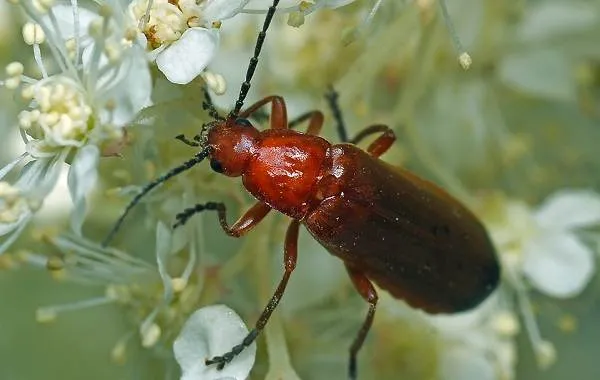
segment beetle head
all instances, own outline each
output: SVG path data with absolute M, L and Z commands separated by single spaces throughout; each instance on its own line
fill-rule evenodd
M 259 132 L 247 119 L 241 118 L 228 118 L 224 120 L 217 120 L 206 125 L 206 136 L 207 146 L 209 150 L 210 164 L 212 169 L 217 172 L 228 176 L 235 177 L 243 174 L 249 160 L 256 149 Z

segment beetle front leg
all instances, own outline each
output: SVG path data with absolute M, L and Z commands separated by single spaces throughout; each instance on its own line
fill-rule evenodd
M 173 226 L 174 229 L 183 225 L 194 215 L 203 211 L 217 211 L 220 224 L 222 228 L 229 236 L 240 237 L 262 221 L 271 209 L 271 207 L 261 202 L 258 202 L 247 211 L 231 226 L 228 225 L 226 214 L 226 207 L 224 203 L 220 202 L 206 202 L 208 203 L 198 204 L 192 207 L 186 209 L 182 212 L 176 215 L 176 222 Z
M 369 304 L 369 310 L 361 328 L 352 344 L 350 350 L 349 373 L 349 380 L 355 380 L 357 377 L 357 366 L 356 357 L 358 352 L 362 346 L 372 324 L 374 317 L 378 300 L 378 296 L 376 291 L 372 284 L 362 271 L 347 264 L 346 268 L 355 287 L 360 294 L 362 298 L 366 300 Z
M 255 326 L 243 340 L 241 343 L 235 346 L 228 352 L 223 355 L 212 358 L 205 361 L 206 365 L 217 364 L 217 369 L 223 369 L 226 364 L 230 362 L 233 358 L 241 353 L 244 349 L 252 344 L 262 330 L 263 330 L 271 315 L 277 306 L 285 291 L 287 284 L 292 273 L 296 266 L 299 229 L 300 222 L 294 219 L 289 226 L 286 234 L 284 250 L 284 273 L 277 288 L 258 320 Z
M 373 134 L 382 133 L 376 140 L 371 143 L 366 151 L 375 157 L 379 157 L 389 149 L 396 139 L 395 133 L 392 129 L 385 125 L 381 125 L 373 125 L 366 128 L 358 134 L 349 142 L 353 144 L 357 144 L 365 138 Z

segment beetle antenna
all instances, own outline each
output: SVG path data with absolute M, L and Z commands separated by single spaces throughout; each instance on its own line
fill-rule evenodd
M 190 169 L 205 159 L 209 153 L 209 149 L 206 148 L 195 155 L 193 158 L 174 168 L 165 174 L 144 186 L 141 191 L 137 194 L 127 206 L 102 243 L 102 246 L 105 247 L 109 244 L 119 230 L 127 215 L 140 201 L 144 196 L 160 184 L 181 173 Z
M 250 61 L 246 74 L 245 80 L 242 84 L 240 90 L 239 95 L 234 108 L 229 114 L 229 118 L 236 118 L 238 115 L 243 105 L 244 101 L 251 86 L 250 82 L 253 76 L 258 63 L 258 58 L 262 48 L 266 35 L 267 30 L 269 27 L 277 6 L 280 0 L 273 0 L 272 4 L 269 8 L 266 15 L 262 29 L 259 33 L 257 39 L 254 54 Z

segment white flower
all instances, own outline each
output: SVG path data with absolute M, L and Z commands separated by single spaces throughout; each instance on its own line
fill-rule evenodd
M 121 362 L 125 360 L 127 343 L 138 334 L 142 347 L 149 349 L 157 347 L 164 349 L 166 339 L 172 339 L 180 328 L 184 317 L 190 314 L 195 307 L 202 284 L 201 278 L 191 278 L 198 268 L 196 264 L 201 248 L 201 225 L 196 221 L 192 221 L 174 235 L 168 227 L 159 221 L 156 226 L 155 255 L 156 265 L 150 264 L 134 255 L 109 247 L 104 247 L 79 235 L 67 234 L 56 236 L 46 235 L 44 241 L 49 242 L 60 255 L 47 257 L 43 255 L 32 253 L 23 254 L 25 261 L 35 266 L 48 268 L 54 276 L 71 281 L 105 287 L 105 295 L 59 305 L 52 305 L 39 308 L 36 313 L 38 322 L 53 322 L 61 312 L 78 310 L 112 303 L 116 303 L 131 310 L 136 328 L 126 334 L 115 346 L 111 354 L 114 360 Z M 176 254 L 183 250 L 188 254 L 187 263 L 175 278 L 167 272 L 167 267 Z
M 580 293 L 589 282 L 595 271 L 594 253 L 578 239 L 575 233 L 582 228 L 598 225 L 600 221 L 600 195 L 590 191 L 574 190 L 563 190 L 552 195 L 534 212 L 524 203 L 512 200 L 506 204 L 505 214 L 501 223 L 492 222 L 489 226 L 494 241 L 499 249 L 506 267 L 516 274 L 522 273 L 538 290 L 551 297 L 562 298 L 574 297 Z
M 32 205 L 26 213 L 21 206 L 21 217 L 0 230 L 0 236 L 8 236 L 0 246 L 1 254 L 23 229 L 55 185 L 63 165 L 68 160 L 71 166 L 68 174 L 69 191 L 75 206 L 71 222 L 74 231 L 79 232 L 85 213 L 85 199 L 96 183 L 98 161 L 103 150 L 123 138 L 123 126 L 132 119 L 137 112 L 150 103 L 151 80 L 148 65 L 143 50 L 133 44 L 128 31 L 123 26 L 124 12 L 116 1 L 112 9 L 106 4 L 100 4 L 98 14 L 79 7 L 75 1 L 70 5 L 54 5 L 54 1 L 36 2 L 18 2 L 31 20 L 23 27 L 23 38 L 32 48 L 37 68 L 41 76 L 39 80 L 24 74 L 24 67 L 16 61 L 6 67 L 7 78 L 3 83 L 8 89 L 19 91 L 27 107 L 18 115 L 18 124 L 28 152 L 0 170 L 0 180 L 24 161 L 30 161 L 20 172 L 14 185 L 25 204 Z M 47 45 L 48 56 L 42 55 L 41 43 Z M 55 67 L 57 72 L 50 72 L 50 67 Z M 13 207 L 4 201 L 4 207 Z
M 175 357 L 182 369 L 182 380 L 223 380 L 227 379 L 240 380 L 246 379 L 255 361 L 256 347 L 255 342 L 246 348 L 221 370 L 216 369 L 216 365 L 206 366 L 205 360 L 218 356 L 230 351 L 233 346 L 240 344 L 248 334 L 248 330 L 242 320 L 233 310 L 223 305 L 214 305 L 199 309 L 190 316 L 174 344 Z
M 239 13 L 249 0 L 181 0 L 177 1 L 159 0 L 136 0 L 129 5 L 129 13 L 132 20 L 138 24 L 138 29 L 142 34 L 148 49 L 152 51 L 152 57 L 155 57 L 158 68 L 172 83 L 183 84 L 189 83 L 203 71 L 213 58 L 217 51 L 219 43 L 219 29 L 221 21 L 232 17 Z
M 425 317 L 439 334 L 440 340 L 439 359 L 439 373 L 438 378 L 442 380 L 468 379 L 489 380 L 502 379 L 506 380 L 514 378 L 514 374 L 516 362 L 516 345 L 514 340 L 519 328 L 517 316 L 504 305 L 502 297 L 496 294 L 475 309 L 471 311 L 455 315 L 441 316 L 431 316 Z
M 561 190 L 548 198 L 537 210 L 532 210 L 524 201 L 510 200 L 497 196 L 484 200 L 485 205 L 480 209 L 482 217 L 498 250 L 503 266 L 504 277 L 516 295 L 517 304 L 522 314 L 526 332 L 535 352 L 540 367 L 547 367 L 555 361 L 556 353 L 553 345 L 542 338 L 531 305 L 525 280 L 541 292 L 551 297 L 560 298 L 576 297 L 587 286 L 595 271 L 594 252 L 581 242 L 576 233 L 583 228 L 598 225 L 600 221 L 600 195 L 592 191 L 578 190 Z

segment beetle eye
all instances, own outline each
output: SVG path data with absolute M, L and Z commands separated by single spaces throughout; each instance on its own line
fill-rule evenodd
M 249 120 L 243 118 L 239 118 L 237 119 L 236 120 L 236 124 L 241 126 L 248 127 L 252 127 L 252 125 Z
M 212 170 L 218 173 L 223 173 L 223 168 L 221 164 L 218 160 L 214 159 L 211 159 L 210 162 L 210 166 Z

